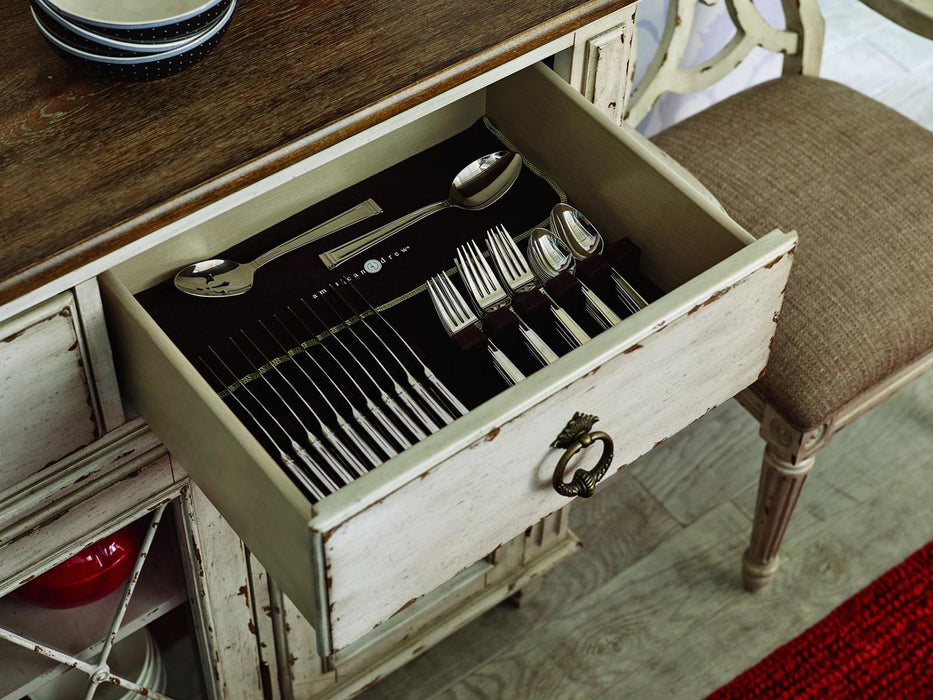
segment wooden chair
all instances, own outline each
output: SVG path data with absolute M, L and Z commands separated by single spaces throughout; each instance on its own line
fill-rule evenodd
M 716 196 L 733 218 L 757 237 L 775 228 L 798 231 L 800 240 L 765 376 L 737 398 L 759 421 L 766 445 L 750 544 L 742 559 L 745 587 L 758 590 L 774 576 L 779 564 L 777 553 L 799 495 L 817 454 L 840 430 L 933 366 L 933 133 L 867 97 L 838 84 L 818 78 L 824 24 L 814 0 L 783 0 L 787 30 L 774 29 L 763 20 L 750 0 L 725 0 L 738 33 L 716 57 L 693 68 L 682 68 L 681 60 L 694 13 L 695 0 L 671 1 L 667 25 L 654 63 L 633 95 L 625 121 L 637 125 L 663 91 L 690 92 L 719 81 L 755 46 L 785 53 L 782 78 L 748 89 L 655 136 L 654 142 L 693 173 Z M 870 6 L 918 33 L 933 39 L 933 9 L 916 0 L 866 0 Z

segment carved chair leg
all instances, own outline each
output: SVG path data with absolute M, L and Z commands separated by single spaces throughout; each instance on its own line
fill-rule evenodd
M 748 590 L 755 591 L 765 586 L 775 574 L 779 566 L 778 551 L 800 493 L 815 459 L 812 455 L 793 463 L 785 459 L 786 452 L 780 451 L 771 444 L 765 447 L 750 545 L 743 555 L 743 582 Z

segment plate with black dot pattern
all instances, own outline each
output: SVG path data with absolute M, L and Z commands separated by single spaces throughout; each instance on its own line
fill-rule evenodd
M 128 3 L 122 0 L 44 0 L 51 10 L 65 19 L 84 29 L 113 39 L 144 43 L 164 43 L 196 36 L 225 13 L 232 0 L 149 0 L 145 2 Z
M 97 73 L 124 80 L 143 81 L 155 80 L 179 73 L 202 59 L 218 44 L 224 33 L 235 8 L 235 0 L 230 0 L 227 11 L 214 26 L 195 41 L 173 50 L 154 54 L 150 53 L 131 56 L 118 56 L 82 50 L 56 37 L 48 31 L 37 16 L 35 8 L 32 8 L 33 16 L 41 32 L 60 54 L 70 60 L 75 61 Z

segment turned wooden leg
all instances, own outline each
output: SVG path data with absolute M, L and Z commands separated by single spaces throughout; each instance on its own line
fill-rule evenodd
M 783 457 L 784 452 L 769 443 L 765 448 L 750 545 L 743 555 L 743 579 L 746 589 L 756 591 L 768 583 L 777 571 L 779 564 L 778 551 L 800 493 L 815 459 L 813 454 L 792 464 Z

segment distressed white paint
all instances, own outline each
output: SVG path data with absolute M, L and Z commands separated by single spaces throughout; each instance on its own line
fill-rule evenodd
M 502 424 L 532 410 L 519 433 L 552 439 L 576 409 L 605 414 L 614 398 L 600 390 L 598 402 L 583 397 L 597 388 L 584 375 L 601 366 L 599 387 L 629 376 L 622 369 L 646 364 L 655 372 L 663 356 L 668 373 L 656 376 L 650 396 L 665 396 L 666 406 L 644 415 L 646 421 L 628 454 L 646 450 L 708 409 L 712 395 L 724 400 L 753 381 L 762 367 L 787 268 L 785 262 L 753 274 L 792 248 L 795 237 L 774 233 L 755 243 L 691 177 L 673 167 L 655 147 L 630 129 L 617 127 L 558 78 L 537 66 L 490 89 L 485 96 L 486 110 L 511 139 L 555 177 L 612 241 L 624 229 L 645 252 L 645 268 L 654 280 L 675 291 L 633 317 L 316 505 L 311 533 L 307 528 L 313 508 L 139 305 L 124 284 L 128 269 L 163 275 L 175 266 L 154 251 L 136 264 L 101 279 L 127 387 L 134 403 L 303 613 L 314 621 L 323 652 L 344 647 L 413 599 L 418 598 L 563 503 L 539 484 L 540 475 L 528 474 L 529 462 L 514 463 L 504 478 L 516 480 L 497 502 L 496 517 L 475 529 L 471 519 L 447 527 L 447 514 L 429 508 L 422 513 L 396 507 L 423 492 L 416 487 L 422 473 L 445 474 L 427 478 L 445 500 L 487 491 L 469 480 L 477 460 L 489 469 L 515 459 L 513 441 L 498 439 L 491 457 L 466 448 Z M 685 349 L 704 344 L 726 368 L 715 376 L 684 380 L 683 374 L 708 364 Z M 475 96 L 449 107 L 448 124 L 475 119 L 484 100 Z M 428 143 L 444 136 L 423 127 L 439 123 L 429 118 L 402 131 L 408 141 Z M 371 526 L 372 517 L 405 527 L 400 539 L 388 542 Z M 536 443 L 520 447 L 536 465 L 550 450 Z M 401 549 L 417 552 L 423 566 L 409 569 Z M 734 286 L 721 300 L 690 315 L 693 307 Z M 650 339 L 653 350 L 621 355 L 622 350 Z M 388 136 L 369 155 L 392 154 L 394 145 Z M 375 571 L 353 569 L 365 561 L 372 546 Z M 334 587 L 325 585 L 327 564 L 333 565 Z M 438 551 L 432 536 L 456 545 Z M 582 405 L 555 407 L 576 396 Z M 732 323 L 731 331 L 719 333 L 724 317 Z
M 0 596 L 4 595 L 24 582 L 63 561 L 107 534 L 139 517 L 158 504 L 177 495 L 178 486 L 174 483 L 168 457 L 161 457 L 151 464 L 133 471 L 117 481 L 97 490 L 93 495 L 71 504 L 65 508 L 50 507 L 44 520 L 53 526 L 31 528 L 0 546 Z
M 815 0 L 782 0 L 787 22 L 787 30 L 778 29 L 766 22 L 751 0 L 726 0 L 726 6 L 735 28 L 735 35 L 715 56 L 697 65 L 685 66 L 684 60 L 689 38 L 694 25 L 696 0 L 669 0 L 667 20 L 657 50 L 647 73 L 632 94 L 625 122 L 633 125 L 638 124 L 648 113 L 660 96 L 666 92 L 691 93 L 713 85 L 732 71 L 757 47 L 785 54 L 785 72 L 817 74 L 823 33 L 823 23 Z
M 230 697 L 262 697 L 259 653 L 246 553 L 243 544 L 199 489 L 190 484 L 181 493 L 179 520 L 186 572 L 193 616 L 198 634 L 205 679 L 211 698 L 218 700 Z
M 65 293 L 0 326 L 0 490 L 12 485 L 71 452 L 95 440 L 101 432 L 77 323 L 77 312 L 72 294 Z
M 530 528 L 531 534 L 522 533 L 501 547 L 496 552 L 440 586 L 361 641 L 325 660 L 317 656 L 314 630 L 290 600 L 284 599 L 282 624 L 287 635 L 287 652 L 291 685 L 281 691 L 284 698 L 347 698 L 424 652 L 471 620 L 481 612 L 542 580 L 546 572 L 579 550 L 580 543 L 567 527 L 567 507 Z
M 30 530 L 34 529 L 75 505 L 91 498 L 99 492 L 164 456 L 167 451 L 141 419 L 136 419 L 54 464 L 51 468 L 25 478 L 0 493 L 0 546 Z
M 766 363 L 770 338 L 790 264 L 785 248 L 769 261 L 760 259 L 747 276 L 703 292 L 690 307 L 660 320 L 649 329 L 620 326 L 592 342 L 605 352 L 588 373 L 516 414 L 501 409 L 501 421 L 494 429 L 376 503 L 337 525 L 311 523 L 322 531 L 329 576 L 332 642 L 336 650 L 354 641 L 498 545 L 567 502 L 550 487 L 551 472 L 560 453 L 548 447 L 576 410 L 599 415 L 603 421 L 596 427 L 613 434 L 616 444 L 615 468 L 630 462 L 756 380 Z M 443 436 L 438 434 L 418 446 L 430 451 Z M 773 257 L 771 241 L 760 248 Z M 569 364 L 572 355 L 560 360 Z
M 577 33 L 573 47 L 555 56 L 554 71 L 581 93 L 601 111 L 618 123 L 622 117 L 634 74 L 635 6 L 630 5 L 591 25 L 586 33 Z

